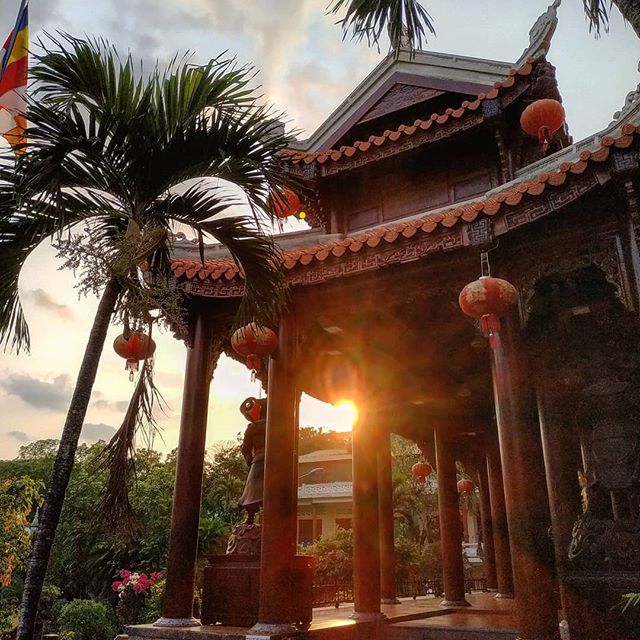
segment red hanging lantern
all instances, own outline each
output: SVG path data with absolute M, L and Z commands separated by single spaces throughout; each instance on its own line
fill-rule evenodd
M 533 136 L 537 136 L 544 153 L 548 149 L 549 143 L 554 133 L 563 126 L 565 119 L 565 112 L 561 103 L 553 99 L 539 99 L 529 105 L 523 112 L 521 116 L 520 123 L 523 130 L 528 134 Z
M 253 322 L 238 329 L 234 332 L 231 338 L 231 345 L 235 352 L 246 358 L 246 365 L 252 372 L 252 379 L 255 378 L 255 373 L 261 370 L 262 363 L 262 359 L 273 353 L 277 347 L 277 336 L 273 330 Z
M 479 321 L 481 331 L 483 335 L 491 340 L 492 336 L 500 330 L 500 323 L 499 316 L 504 314 L 517 300 L 518 293 L 514 286 L 505 280 L 488 276 L 482 276 L 477 280 L 465 286 L 459 296 L 459 306 L 465 314 Z
M 427 477 L 430 476 L 433 470 L 431 466 L 428 462 L 418 462 L 413 465 L 411 469 L 411 473 L 417 480 L 420 484 L 424 483 Z
M 148 336 L 144 333 L 139 331 L 134 331 L 126 339 L 123 333 L 115 339 L 113 345 L 114 351 L 118 355 L 126 360 L 125 370 L 130 372 L 130 380 L 133 380 L 134 374 L 139 368 L 139 361 L 151 356 L 155 353 L 156 346 L 155 342 Z
M 474 484 L 472 480 L 468 479 L 462 479 L 457 482 L 457 489 L 459 494 L 463 496 L 467 496 L 471 494 L 474 488 Z
M 270 208 L 273 214 L 280 219 L 284 219 L 290 216 L 297 215 L 301 208 L 301 202 L 299 198 L 294 192 L 289 189 L 285 189 L 281 195 L 274 192 L 269 196 L 269 202 Z

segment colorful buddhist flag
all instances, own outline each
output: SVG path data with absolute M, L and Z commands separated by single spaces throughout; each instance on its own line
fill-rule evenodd
M 28 64 L 28 9 L 26 0 L 23 0 L 15 27 L 7 39 L 0 54 L 0 135 L 4 136 L 12 146 L 24 144 L 26 140 L 24 134 L 26 127 L 26 119 L 24 115 L 26 108 L 26 95 Z

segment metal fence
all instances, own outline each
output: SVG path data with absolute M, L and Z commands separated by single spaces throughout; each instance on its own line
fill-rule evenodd
M 334 605 L 337 609 L 341 603 L 353 602 L 353 588 L 352 583 L 313 584 L 313 607 Z M 398 582 L 396 586 L 397 597 L 413 598 L 429 596 L 436 597 L 443 597 L 444 593 L 442 580 L 424 578 Z M 469 593 L 476 591 L 487 591 L 486 578 L 465 579 L 465 591 Z

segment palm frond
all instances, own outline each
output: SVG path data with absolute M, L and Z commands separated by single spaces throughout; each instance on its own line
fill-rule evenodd
M 268 324 L 275 325 L 287 302 L 287 289 L 282 270 L 281 254 L 271 238 L 263 234 L 248 217 L 220 217 L 230 205 L 237 203 L 235 195 L 222 195 L 222 187 L 211 187 L 202 183 L 198 183 L 182 194 L 168 194 L 163 203 L 163 210 L 166 217 L 190 226 L 198 233 L 215 239 L 225 246 L 241 269 L 245 279 L 245 293 L 238 312 L 237 323 L 241 325 L 251 320 L 261 320 Z
M 602 29 L 607 33 L 609 29 L 609 13 L 613 3 L 611 0 L 607 4 L 607 0 L 583 0 L 584 9 L 590 32 L 594 32 L 596 38 L 600 37 Z
M 335 0 L 328 6 L 328 12 L 333 15 L 345 12 L 343 17 L 338 22 L 342 28 L 344 39 L 351 33 L 351 37 L 358 41 L 366 39 L 369 46 L 374 45 L 379 46 L 379 41 L 386 28 L 390 39 L 391 47 L 397 57 L 401 49 L 408 49 L 412 52 L 422 49 L 423 39 L 426 43 L 426 31 L 436 36 L 431 16 L 418 0 Z
M 103 451 L 100 466 L 108 471 L 108 478 L 104 495 L 98 508 L 98 515 L 102 520 L 107 522 L 114 531 L 118 531 L 133 537 L 138 527 L 136 515 L 130 503 L 128 481 L 135 472 L 134 460 L 136 435 L 142 430 L 155 431 L 160 428 L 152 415 L 156 404 L 163 406 L 164 402 L 153 380 L 153 356 L 144 361 L 124 418 L 121 425 Z

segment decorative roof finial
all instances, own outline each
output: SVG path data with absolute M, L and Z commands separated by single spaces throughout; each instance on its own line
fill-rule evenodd
M 561 0 L 555 0 L 543 14 L 539 16 L 529 32 L 529 45 L 523 52 L 515 66 L 517 67 L 524 63 L 528 57 L 538 57 L 547 53 L 550 46 L 553 35 L 557 26 L 557 10 L 561 4 Z

